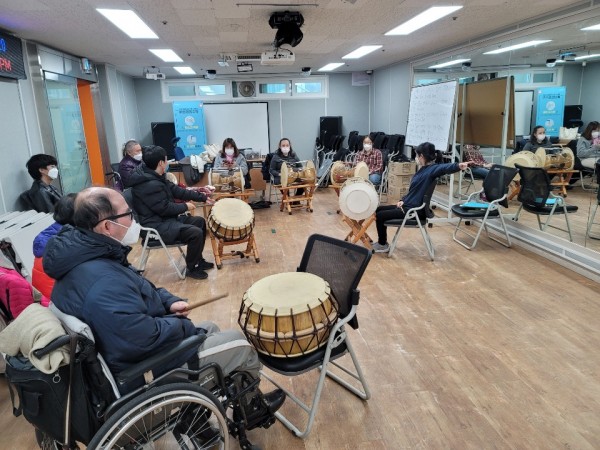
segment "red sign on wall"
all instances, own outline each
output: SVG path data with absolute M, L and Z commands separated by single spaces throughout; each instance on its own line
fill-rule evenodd
M 26 78 L 24 65 L 21 39 L 0 32 L 0 77 L 5 77 L 17 79 L 24 79 Z

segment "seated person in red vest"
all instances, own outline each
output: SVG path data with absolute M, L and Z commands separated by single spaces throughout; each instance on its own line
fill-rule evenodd
M 20 195 L 28 208 L 33 209 L 39 212 L 49 213 L 54 211 L 55 206 L 63 195 L 51 184 L 59 175 L 56 158 L 50 155 L 44 154 L 38 154 L 32 156 L 26 164 L 27 170 L 34 181 L 30 189 Z
M 43 269 L 42 262 L 43 254 L 49 239 L 53 237 L 67 224 L 72 225 L 72 221 L 74 210 L 74 205 L 76 194 L 72 193 L 61 198 L 57 204 L 55 210 L 53 217 L 55 222 L 37 235 L 33 242 L 34 264 L 32 272 L 32 285 L 46 297 L 50 297 L 55 281 L 46 274 Z

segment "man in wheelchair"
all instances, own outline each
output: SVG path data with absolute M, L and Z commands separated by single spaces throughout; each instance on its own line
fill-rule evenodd
M 82 191 L 77 195 L 73 220 L 77 228 L 67 226 L 48 243 L 44 257 L 44 271 L 57 281 L 51 296 L 53 303 L 61 312 L 75 317 L 89 326 L 95 338 L 96 349 L 104 359 L 115 378 L 127 373 L 145 361 L 181 345 L 184 340 L 197 335 L 199 344 L 187 349 L 151 370 L 158 377 L 182 366 L 192 369 L 212 364 L 219 367 L 225 381 L 222 387 L 213 391 L 226 407 L 232 407 L 233 415 L 229 422 L 229 431 L 239 438 L 242 448 L 252 448 L 245 437 L 245 431 L 258 427 L 268 428 L 274 421 L 274 414 L 284 402 L 286 396 L 280 389 L 263 395 L 258 388 L 260 363 L 254 348 L 238 330 L 220 331 L 216 324 L 206 321 L 196 325 L 187 318 L 186 303 L 163 288 L 157 288 L 127 263 L 127 256 L 131 249 L 128 245 L 137 242 L 140 228 L 122 195 L 114 190 L 102 187 L 92 187 Z M 137 388 L 145 382 L 139 375 L 134 381 L 120 387 L 121 393 Z

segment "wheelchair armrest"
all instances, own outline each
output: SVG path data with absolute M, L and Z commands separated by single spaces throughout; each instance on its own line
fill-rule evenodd
M 59 337 L 55 339 L 47 345 L 40 349 L 34 350 L 33 355 L 37 358 L 41 358 L 46 355 L 58 349 L 59 348 L 69 344 L 71 339 L 68 334 Z
M 180 354 L 189 350 L 195 347 L 199 347 L 206 338 L 206 334 L 201 334 L 188 337 L 175 346 L 161 355 L 157 355 L 147 359 L 119 373 L 117 377 L 117 382 L 121 385 L 125 385 L 142 376 L 147 372 L 166 363 Z

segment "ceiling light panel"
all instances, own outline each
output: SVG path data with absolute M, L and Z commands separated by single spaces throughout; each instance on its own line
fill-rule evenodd
M 317 70 L 323 72 L 328 71 L 332 71 L 344 65 L 344 63 L 330 63 Z
M 413 18 L 384 34 L 388 36 L 393 35 L 407 35 L 436 21 L 462 8 L 462 6 L 443 6 L 439 7 L 431 7 Z
M 173 67 L 176 71 L 183 75 L 195 75 L 196 73 L 191 67 L 187 66 L 177 66 Z
M 498 54 L 529 47 L 531 47 L 546 43 L 551 42 L 551 40 L 535 40 L 513 45 L 506 47 L 501 48 L 491 51 L 483 53 L 487 55 L 492 54 Z
M 598 24 L 591 26 L 580 29 L 583 31 L 600 31 L 600 24 Z
M 380 49 L 383 45 L 365 45 L 367 46 L 362 46 L 350 53 L 342 57 L 342 59 L 357 59 L 362 57 L 376 50 Z
M 600 57 L 600 54 L 591 54 L 587 55 L 584 55 L 577 57 L 574 58 L 574 60 L 580 60 L 587 59 L 591 58 Z
M 431 66 L 429 66 L 429 69 L 435 69 L 447 67 L 455 65 L 466 62 L 471 61 L 471 59 L 466 58 L 468 59 L 458 59 L 449 61 Z
M 169 49 L 149 49 L 149 51 L 156 55 L 156 56 L 160 58 L 165 62 L 183 62 L 183 61 L 173 50 Z
M 142 20 L 134 11 L 130 10 L 104 9 L 99 8 L 95 9 L 131 38 L 134 39 L 158 39 L 158 37 Z

